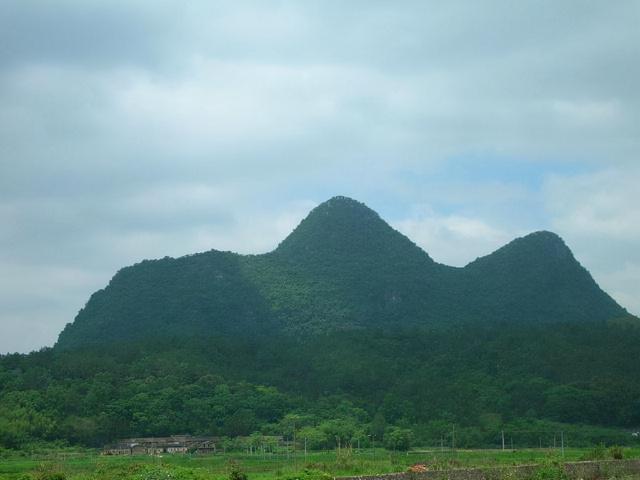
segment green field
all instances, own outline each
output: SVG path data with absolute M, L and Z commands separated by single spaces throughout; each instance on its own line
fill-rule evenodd
M 6 455 L 0 459 L 0 479 L 38 480 L 131 479 L 228 479 L 234 468 L 246 474 L 249 480 L 284 479 L 298 478 L 312 480 L 326 477 L 399 472 L 416 463 L 424 463 L 433 469 L 459 468 L 481 466 L 501 466 L 536 463 L 545 463 L 551 460 L 562 460 L 561 451 L 539 449 L 521 450 L 474 450 L 442 451 L 438 449 L 425 449 L 402 453 L 368 449 L 359 451 L 352 450 L 317 452 L 263 456 L 258 454 L 232 453 L 207 456 L 185 455 L 165 455 L 161 457 L 143 456 L 104 456 L 96 452 L 55 451 L 29 455 Z M 565 449 L 564 461 L 584 460 L 608 452 L 588 449 Z M 640 448 L 624 449 L 624 458 L 640 458 Z

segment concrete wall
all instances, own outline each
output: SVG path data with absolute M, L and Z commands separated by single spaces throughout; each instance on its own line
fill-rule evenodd
M 337 480 L 498 480 L 502 479 L 525 480 L 533 478 L 540 466 L 534 465 L 523 465 L 521 466 L 463 469 L 441 470 L 435 470 L 419 473 L 413 473 L 405 472 L 389 474 L 347 477 L 337 477 Z M 633 475 L 640 476 L 640 460 L 616 460 L 612 461 L 576 462 L 564 464 L 564 469 L 570 479 L 593 480 L 605 479 Z

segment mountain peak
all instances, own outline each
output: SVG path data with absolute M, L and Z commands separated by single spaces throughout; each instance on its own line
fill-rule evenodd
M 564 240 L 557 234 L 551 231 L 545 230 L 539 230 L 541 231 L 536 231 L 522 237 L 521 239 L 529 241 L 534 241 L 542 243 L 553 244 L 560 244 L 566 246 Z
M 531 238 L 542 239 L 546 241 L 552 241 L 556 242 L 559 241 L 565 243 L 560 236 L 554 232 L 546 230 L 542 230 L 538 231 L 535 231 L 521 238 Z
M 317 253 L 329 257 L 348 255 L 358 257 L 365 255 L 393 254 L 393 252 L 408 251 L 416 253 L 422 257 L 429 257 L 406 237 L 392 228 L 373 210 L 361 202 L 345 196 L 335 196 L 315 207 L 290 235 L 277 247 L 276 252 L 289 256 L 302 257 Z
M 516 239 L 504 247 L 506 250 L 517 251 L 522 255 L 527 255 L 532 259 L 542 257 L 554 261 L 567 260 L 575 262 L 573 254 L 562 238 L 558 235 L 550 231 L 543 230 L 537 231 L 522 237 Z
M 489 255 L 476 259 L 467 266 L 472 269 L 493 265 L 497 267 L 503 263 L 500 259 L 509 259 L 509 264 L 513 268 L 545 268 L 541 266 L 560 262 L 561 263 L 577 264 L 572 252 L 561 237 L 554 232 L 544 230 L 531 233 L 515 239 Z
M 62 349 L 156 336 L 240 335 L 242 331 L 260 333 L 278 329 L 283 332 L 326 332 L 369 326 L 411 326 L 475 320 L 489 322 L 509 320 L 523 322 L 590 321 L 619 317 L 627 313 L 613 299 L 600 289 L 587 270 L 582 267 L 559 236 L 549 231 L 533 232 L 460 269 L 437 264 L 413 242 L 390 226 L 364 203 L 339 195 L 319 204 L 273 252 L 263 255 L 243 256 L 220 252 L 213 252 L 167 260 L 144 262 L 118 272 L 106 288 L 95 293 L 73 323 L 61 333 L 57 347 Z
M 340 195 L 336 195 L 321 203 L 319 206 L 326 205 L 357 205 L 366 208 L 368 208 L 364 203 L 347 196 Z
M 343 196 L 334 196 L 320 204 L 309 213 L 308 217 L 324 215 L 325 216 L 334 216 L 351 214 L 354 221 L 357 217 L 366 218 L 374 218 L 381 220 L 378 214 L 373 210 L 363 203 L 349 197 Z
M 465 267 L 466 273 L 477 279 L 484 279 L 476 291 L 480 298 L 493 298 L 493 302 L 487 302 L 489 311 L 506 318 L 518 308 L 521 316 L 526 316 L 540 320 L 576 318 L 587 320 L 595 318 L 604 319 L 620 314 L 623 310 L 614 300 L 601 290 L 590 274 L 575 258 L 571 250 L 557 234 L 547 231 L 538 231 L 516 239 L 491 254 L 476 260 Z

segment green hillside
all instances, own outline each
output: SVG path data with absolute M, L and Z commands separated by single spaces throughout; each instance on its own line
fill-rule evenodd
M 309 439 L 311 448 L 326 448 L 374 437 L 392 448 L 404 448 L 411 442 L 437 445 L 456 425 L 458 446 L 495 446 L 498 432 L 509 428 L 536 445 L 541 436 L 567 430 L 575 444 L 604 441 L 622 443 L 632 441 L 629 431 L 640 424 L 640 323 L 599 288 L 561 239 L 550 232 L 538 232 L 519 239 L 461 269 L 441 265 L 361 203 L 338 196 L 318 206 L 271 254 L 248 256 L 212 251 L 174 259 L 147 260 L 119 271 L 105 289 L 95 292 L 73 322 L 63 330 L 55 347 L 26 355 L 6 355 L 0 358 L 0 448 L 21 448 L 40 440 L 98 445 L 118 437 L 185 433 L 234 436 L 251 434 L 292 435 L 293 425 Z
M 425 326 L 472 320 L 483 321 L 537 322 L 600 321 L 624 315 L 624 310 L 599 288 L 585 269 L 581 267 L 559 237 L 547 232 L 538 232 L 517 240 L 461 269 L 438 264 L 407 238 L 393 229 L 368 207 L 352 199 L 335 197 L 315 208 L 274 251 L 265 255 L 245 256 L 214 251 L 179 258 L 148 261 L 121 270 L 104 290 L 95 293 L 73 323 L 62 332 L 56 347 L 61 348 L 163 336 L 198 336 L 224 333 L 238 335 L 266 335 L 275 333 L 303 335 L 374 327 Z

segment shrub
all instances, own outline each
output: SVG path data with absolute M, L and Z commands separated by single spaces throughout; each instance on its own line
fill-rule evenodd
M 539 466 L 534 475 L 534 480 L 570 480 L 562 465 L 556 461 L 552 462 L 547 462 Z
M 66 475 L 62 472 L 44 472 L 40 473 L 40 472 L 35 476 L 35 480 L 66 480 Z
M 247 474 L 243 471 L 242 471 L 238 462 L 232 461 L 229 464 L 229 480 L 248 480 Z
M 332 480 L 333 477 L 324 471 L 312 469 L 304 469 L 302 472 L 286 477 L 286 480 Z
M 613 446 L 609 448 L 609 452 L 608 452 L 610 457 L 616 460 L 620 460 L 624 458 L 624 450 L 622 447 L 618 446 Z
M 607 450 L 604 444 L 601 443 L 593 448 L 582 455 L 581 460 L 603 460 L 607 458 Z
M 355 465 L 355 461 L 352 454 L 351 450 L 347 449 L 343 449 L 343 450 L 336 454 L 335 467 L 337 470 L 348 471 L 353 469 Z
M 66 475 L 56 466 L 46 465 L 42 464 L 36 471 L 32 473 L 33 480 L 66 480 Z

